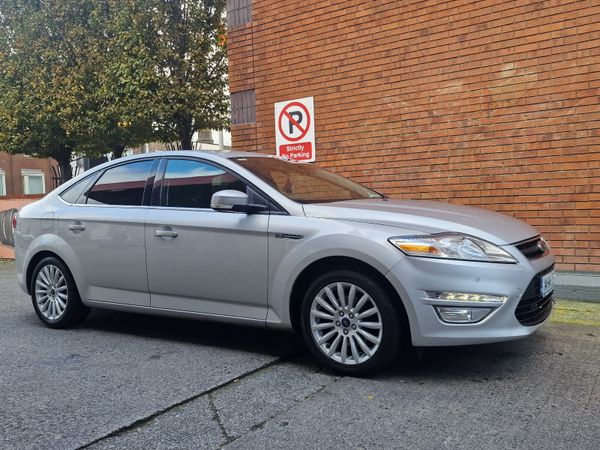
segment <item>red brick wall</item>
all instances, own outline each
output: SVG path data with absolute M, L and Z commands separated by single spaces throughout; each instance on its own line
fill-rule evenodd
M 549 1 L 456 0 L 452 1 L 254 0 L 252 24 L 229 30 L 230 83 L 232 92 L 255 88 L 257 123 L 232 126 L 234 148 L 275 153 L 273 102 L 309 96 L 315 97 L 317 162 L 397 198 L 433 199 L 480 206 L 519 217 L 540 229 L 550 242 L 563 270 L 600 271 L 600 3 L 594 0 L 582 1 L 555 0 Z
M 46 193 L 50 192 L 53 188 L 52 181 L 52 173 L 51 168 L 54 163 L 52 159 L 42 159 L 20 155 L 12 155 L 0 151 L 0 169 L 4 172 L 6 179 L 6 197 L 0 196 L 0 201 L 4 198 L 18 198 L 23 196 L 23 184 L 21 172 L 22 169 L 30 169 L 44 171 L 45 177 Z

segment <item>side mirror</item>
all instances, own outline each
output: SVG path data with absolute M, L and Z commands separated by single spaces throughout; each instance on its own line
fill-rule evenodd
M 236 190 L 223 190 L 213 193 L 211 200 L 211 208 L 217 211 L 228 212 L 242 212 L 250 214 L 266 210 L 266 206 L 249 203 L 249 198 L 247 194 Z

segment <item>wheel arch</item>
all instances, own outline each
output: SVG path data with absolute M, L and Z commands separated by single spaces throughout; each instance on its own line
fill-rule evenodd
M 311 263 L 301 271 L 294 281 L 290 295 L 289 310 L 291 325 L 296 332 L 300 331 L 300 313 L 302 301 L 307 288 L 315 277 L 333 269 L 340 270 L 353 270 L 364 274 L 374 279 L 385 291 L 389 295 L 393 302 L 394 307 L 401 321 L 403 331 L 410 339 L 410 325 L 403 300 L 388 279 L 379 270 L 367 263 L 356 258 L 345 256 L 329 256 L 317 260 Z

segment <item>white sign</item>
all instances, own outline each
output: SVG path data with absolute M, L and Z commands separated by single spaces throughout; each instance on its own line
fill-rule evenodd
M 315 151 L 314 100 L 312 96 L 307 98 L 275 103 L 275 124 L 276 146 L 277 156 L 300 162 L 315 162 Z

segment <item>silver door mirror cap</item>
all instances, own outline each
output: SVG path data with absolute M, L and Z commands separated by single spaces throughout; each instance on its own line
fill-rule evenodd
M 269 211 L 269 209 L 265 204 L 254 204 L 250 203 L 248 194 L 235 190 L 224 190 L 214 193 L 211 199 L 211 208 L 217 211 L 226 212 L 240 212 L 248 214 L 252 214 Z
M 249 204 L 249 198 L 247 194 L 236 190 L 221 190 L 213 194 L 211 200 L 211 208 L 220 211 L 239 211 L 245 209 Z

